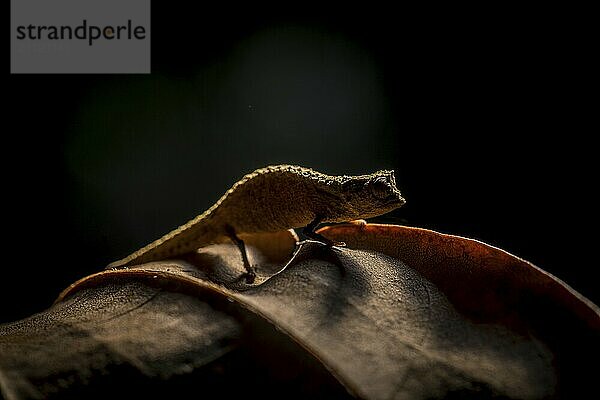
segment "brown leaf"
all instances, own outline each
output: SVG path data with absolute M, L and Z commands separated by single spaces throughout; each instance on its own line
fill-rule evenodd
M 595 386 L 590 373 L 580 360 L 596 356 L 599 330 L 598 309 L 551 275 L 503 251 L 475 241 L 412 228 L 375 225 L 343 225 L 320 230 L 328 238 L 348 243 L 348 248 L 328 248 L 316 242 L 305 242 L 284 271 L 276 260 L 289 252 L 294 237 L 287 234 L 253 242 L 248 248 L 260 274 L 255 285 L 247 285 L 241 277 L 244 270 L 236 246 L 218 245 L 205 248 L 186 260 L 146 264 L 128 270 L 106 271 L 84 278 L 63 292 L 55 306 L 30 318 L 0 327 L 0 385 L 6 398 L 25 398 L 55 393 L 61 395 L 111 393 L 103 384 L 102 376 L 115 380 L 124 377 L 136 395 L 182 394 L 182 388 L 204 391 L 218 388 L 220 395 L 252 393 L 260 386 L 262 397 L 303 396 L 389 398 L 499 397 L 516 398 L 570 398 Z
M 319 233 L 332 240 L 345 241 L 349 248 L 373 250 L 401 260 L 417 271 L 443 291 L 460 311 L 483 322 L 491 321 L 508 323 L 515 319 L 522 319 L 525 306 L 530 307 L 542 299 L 546 306 L 558 306 L 577 316 L 595 330 L 600 329 L 600 321 L 597 307 L 559 279 L 528 262 L 497 248 L 475 240 L 436 232 L 425 229 L 390 225 L 368 224 L 346 224 L 323 228 Z M 536 309 L 524 318 L 527 324 L 531 323 L 533 316 L 541 310 Z
M 600 338 L 600 313 L 599 308 L 557 278 L 528 262 L 497 248 L 475 240 L 440 233 L 424 229 L 389 225 L 365 224 L 347 224 L 323 228 L 319 233 L 332 240 L 345 241 L 349 247 L 379 252 L 403 261 L 437 288 L 463 316 L 476 323 L 497 326 L 503 326 L 522 337 L 529 337 L 544 343 L 553 353 L 553 364 L 557 378 L 557 394 L 570 398 L 575 393 L 586 393 L 592 389 L 594 380 L 593 370 L 587 368 L 599 357 L 598 346 Z

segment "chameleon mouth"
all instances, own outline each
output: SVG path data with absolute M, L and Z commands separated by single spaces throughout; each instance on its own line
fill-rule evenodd
M 384 200 L 385 205 L 389 205 L 396 204 L 400 207 L 406 203 L 406 200 L 398 193 L 393 193 L 386 197 Z

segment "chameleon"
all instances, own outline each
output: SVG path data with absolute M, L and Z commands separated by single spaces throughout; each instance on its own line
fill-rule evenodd
M 246 282 L 253 283 L 256 273 L 248 260 L 243 240 L 238 238 L 238 234 L 273 232 L 295 228 L 304 228 L 305 236 L 331 246 L 336 244 L 314 232 L 320 223 L 337 223 L 369 218 L 384 214 L 406 204 L 396 185 L 393 171 L 384 170 L 365 175 L 349 176 L 330 176 L 308 168 L 292 165 L 275 165 L 258 169 L 246 175 L 232 186 L 216 203 L 204 212 L 158 239 L 120 260 L 109 264 L 107 268 L 119 268 L 177 257 L 194 251 L 204 246 L 233 241 L 240 249 L 246 273 Z

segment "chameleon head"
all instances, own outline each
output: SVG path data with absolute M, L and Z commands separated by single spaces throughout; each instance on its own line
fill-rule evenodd
M 384 214 L 402 206 L 406 201 L 402 196 L 396 185 L 393 171 L 379 171 L 370 175 L 352 176 L 343 176 L 341 182 L 341 198 L 344 210 L 347 218 L 358 219 L 373 217 Z

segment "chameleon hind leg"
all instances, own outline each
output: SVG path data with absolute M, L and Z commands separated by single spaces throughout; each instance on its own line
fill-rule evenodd
M 313 240 L 323 243 L 329 247 L 334 246 L 344 247 L 346 244 L 343 242 L 338 242 L 330 240 L 319 234 L 315 232 L 321 223 L 323 218 L 317 215 L 315 219 L 305 227 L 303 228 L 302 233 L 307 237 Z
M 239 238 L 232 227 L 228 226 L 227 229 L 227 233 L 229 237 L 237 246 L 240 251 L 242 258 L 243 264 L 246 271 L 245 278 L 246 276 L 246 283 L 250 284 L 253 283 L 256 277 L 256 271 L 254 267 L 250 264 L 245 244 L 243 240 Z

